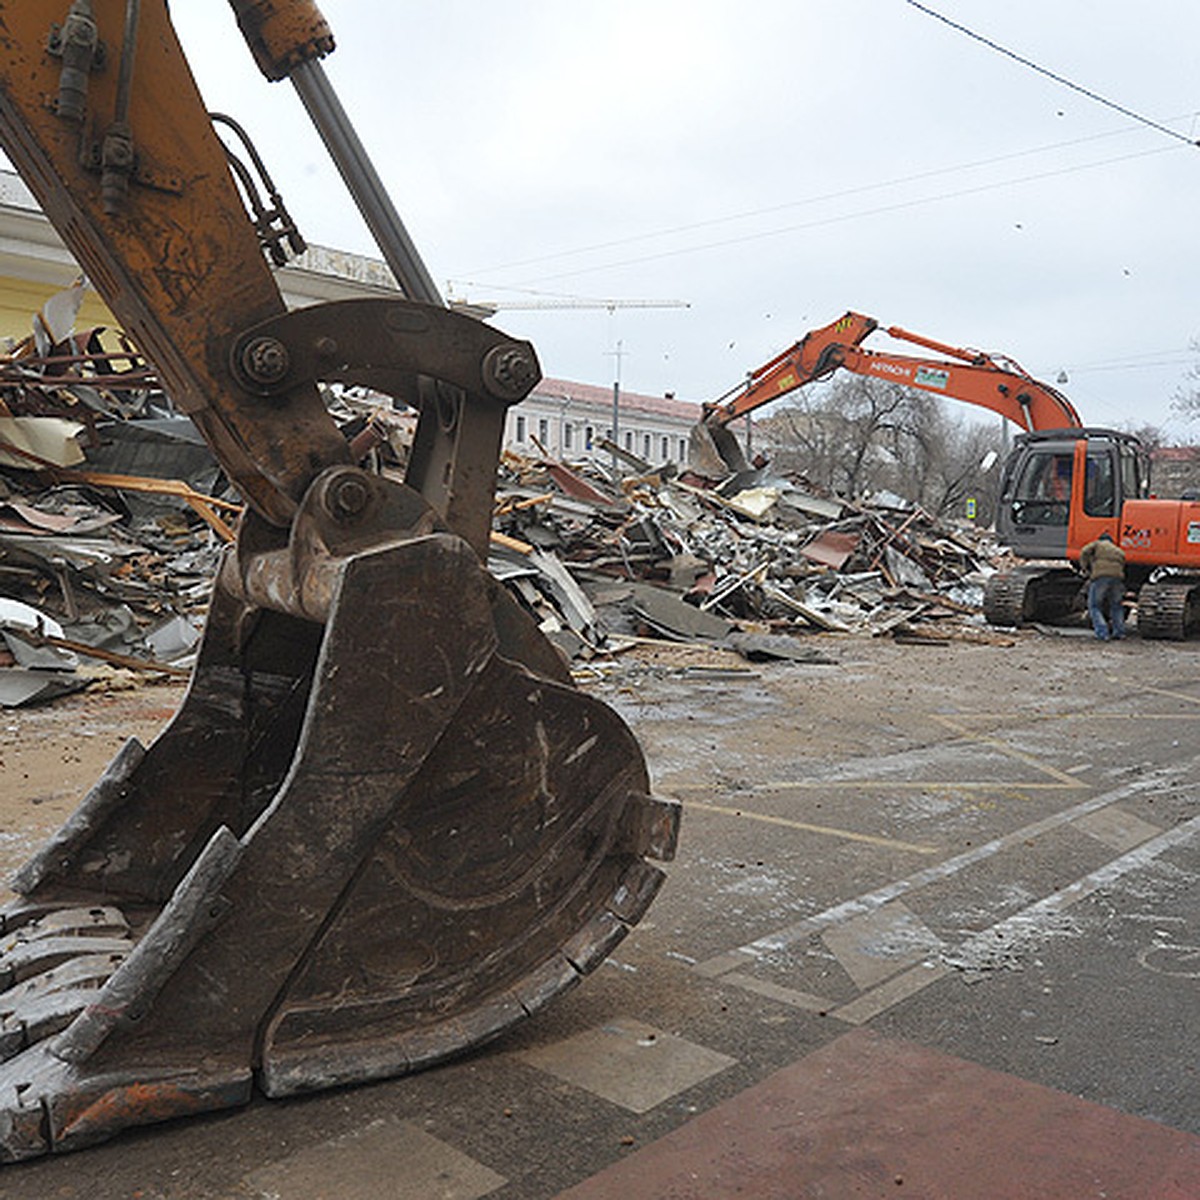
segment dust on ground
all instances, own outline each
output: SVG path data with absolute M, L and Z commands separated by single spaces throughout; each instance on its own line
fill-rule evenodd
M 183 698 L 184 686 L 177 682 L 143 685 L 117 691 L 102 687 L 67 696 L 39 706 L 0 711 L 0 879 L 7 879 L 66 819 L 130 736 L 147 745 L 169 720 Z
M 909 722 L 931 712 L 1020 705 L 1025 713 L 1050 715 L 1077 705 L 1082 697 L 1136 687 L 1139 675 L 1192 674 L 1200 667 L 1200 643 L 1128 642 L 1099 645 L 1090 638 L 1022 631 L 1007 646 L 948 641 L 940 645 L 906 645 L 883 638 L 827 634 L 802 640 L 827 662 L 752 664 L 733 652 L 709 645 L 649 643 L 577 672 L 581 686 L 616 707 L 640 736 L 658 785 L 669 795 L 672 781 L 721 776 L 732 768 L 728 748 L 707 762 L 703 724 L 689 710 L 702 692 L 706 718 L 743 727 L 739 750 L 752 758 L 777 752 L 784 741 L 792 758 L 845 756 L 920 744 L 921 734 Z M 147 745 L 167 723 L 184 697 L 183 683 L 144 683 L 130 690 L 90 690 L 35 707 L 0 712 L 0 878 L 7 878 L 61 825 L 131 735 Z M 764 705 L 755 706 L 755 680 L 762 677 Z M 780 701 L 791 710 L 785 723 L 775 719 Z M 714 691 L 728 693 L 725 707 L 712 705 Z

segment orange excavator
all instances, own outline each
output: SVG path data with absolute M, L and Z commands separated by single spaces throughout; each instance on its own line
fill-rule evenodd
M 1107 531 L 1127 555 L 1127 581 L 1137 597 L 1139 633 L 1148 638 L 1183 639 L 1200 624 L 1200 502 L 1158 499 L 1150 495 L 1149 456 L 1136 437 L 1119 431 L 1085 427 L 1071 402 L 1056 389 L 1033 378 L 1012 360 L 948 345 L 892 325 L 882 332 L 944 357 L 913 356 L 866 349 L 860 344 L 879 327 L 875 319 L 852 312 L 814 331 L 750 374 L 735 390 L 707 406 L 691 437 L 691 463 L 700 473 L 721 476 L 748 469 L 745 457 L 730 427 L 732 422 L 795 390 L 844 370 L 973 404 L 998 413 L 1023 429 L 1002 469 L 996 523 L 997 533 L 1024 563 L 989 578 L 983 603 L 988 622 L 1006 626 L 1061 619 L 1077 607 L 1081 581 L 1074 565 L 1084 545 Z
M 18 898 L 0 911 L 0 1161 L 81 1147 L 128 1127 L 246 1102 L 255 1087 L 271 1097 L 405 1073 L 465 1051 L 534 1013 L 604 959 L 653 901 L 674 848 L 680 806 L 652 795 L 644 755 L 617 713 L 574 687 L 569 669 L 526 611 L 485 569 L 505 412 L 540 379 L 534 348 L 444 305 L 320 67 L 334 39 L 308 0 L 231 0 L 235 17 L 265 75 L 292 81 L 405 295 L 286 310 L 271 267 L 303 243 L 237 123 L 207 114 L 169 19 L 166 0 L 0 0 L 0 143 L 101 296 L 198 428 L 249 506 L 216 583 L 200 653 L 180 712 L 148 748 L 131 738 L 70 819 L 12 881 Z M 405 401 L 421 414 L 403 481 L 363 469 L 321 401 L 320 383 L 362 384 Z

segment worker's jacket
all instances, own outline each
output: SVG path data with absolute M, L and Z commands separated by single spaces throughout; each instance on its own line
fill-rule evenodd
M 1126 555 L 1116 544 L 1106 539 L 1098 539 L 1084 546 L 1080 554 L 1080 567 L 1092 579 L 1110 577 L 1119 579 L 1124 577 Z

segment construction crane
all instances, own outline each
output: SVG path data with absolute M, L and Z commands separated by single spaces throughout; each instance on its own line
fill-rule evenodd
M 465 298 L 454 298 L 452 284 L 448 290 L 447 304 L 452 309 L 477 319 L 486 320 L 502 310 L 507 311 L 605 310 L 611 313 L 617 309 L 645 309 L 690 308 L 690 302 L 675 299 L 665 300 L 641 299 L 607 299 L 569 296 L 541 296 L 529 299 L 472 301 Z

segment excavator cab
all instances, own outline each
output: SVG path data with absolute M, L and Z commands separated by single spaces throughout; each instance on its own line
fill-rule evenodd
M 249 173 L 212 128 L 161 0 L 0 0 L 0 142 L 118 320 L 152 360 L 178 407 L 190 416 L 249 505 L 215 586 L 201 650 L 181 709 L 148 748 L 131 739 L 68 821 L 12 881 L 18 898 L 0 912 L 0 1161 L 83 1147 L 132 1126 L 246 1102 L 255 1087 L 270 1097 L 407 1073 L 468 1050 L 534 1013 L 606 958 L 655 898 L 676 842 L 680 806 L 652 796 L 644 755 L 619 714 L 575 687 L 567 664 L 486 566 L 504 416 L 541 378 L 533 347 L 443 305 L 319 69 L 333 37 L 307 0 L 232 0 L 241 26 L 269 78 L 292 77 L 406 296 L 352 300 L 286 312 L 269 263 L 295 231 L 278 227 L 279 205 L 242 209 Z M 361 468 L 320 398 L 326 382 L 366 386 L 409 403 L 421 414 L 403 479 Z
M 1076 556 L 1080 547 L 1104 530 L 1115 536 L 1123 504 L 1130 499 L 1144 498 L 1149 492 L 1149 463 L 1141 444 L 1133 435 L 1100 429 L 1041 430 L 1019 435 L 1001 473 L 996 524 L 998 536 L 1020 556 L 1027 559 L 1063 559 Z M 1080 474 L 1077 468 L 1080 441 L 1084 442 L 1082 484 L 1077 490 Z
M 1081 548 L 1105 531 L 1118 542 L 1124 503 L 1149 495 L 1149 459 L 1135 436 L 1103 428 L 1032 431 L 1018 436 L 1001 474 L 995 529 L 999 537 L 1025 563 L 989 578 L 984 593 L 984 613 L 990 624 L 1017 625 L 1031 621 L 1058 621 L 1083 608 L 1082 578 L 1071 567 L 1046 565 L 1046 561 L 1077 561 Z
M 1065 558 L 1066 554 L 1076 437 L 1072 431 L 1020 435 L 1002 471 L 996 521 L 998 536 L 1019 555 L 1028 558 Z

